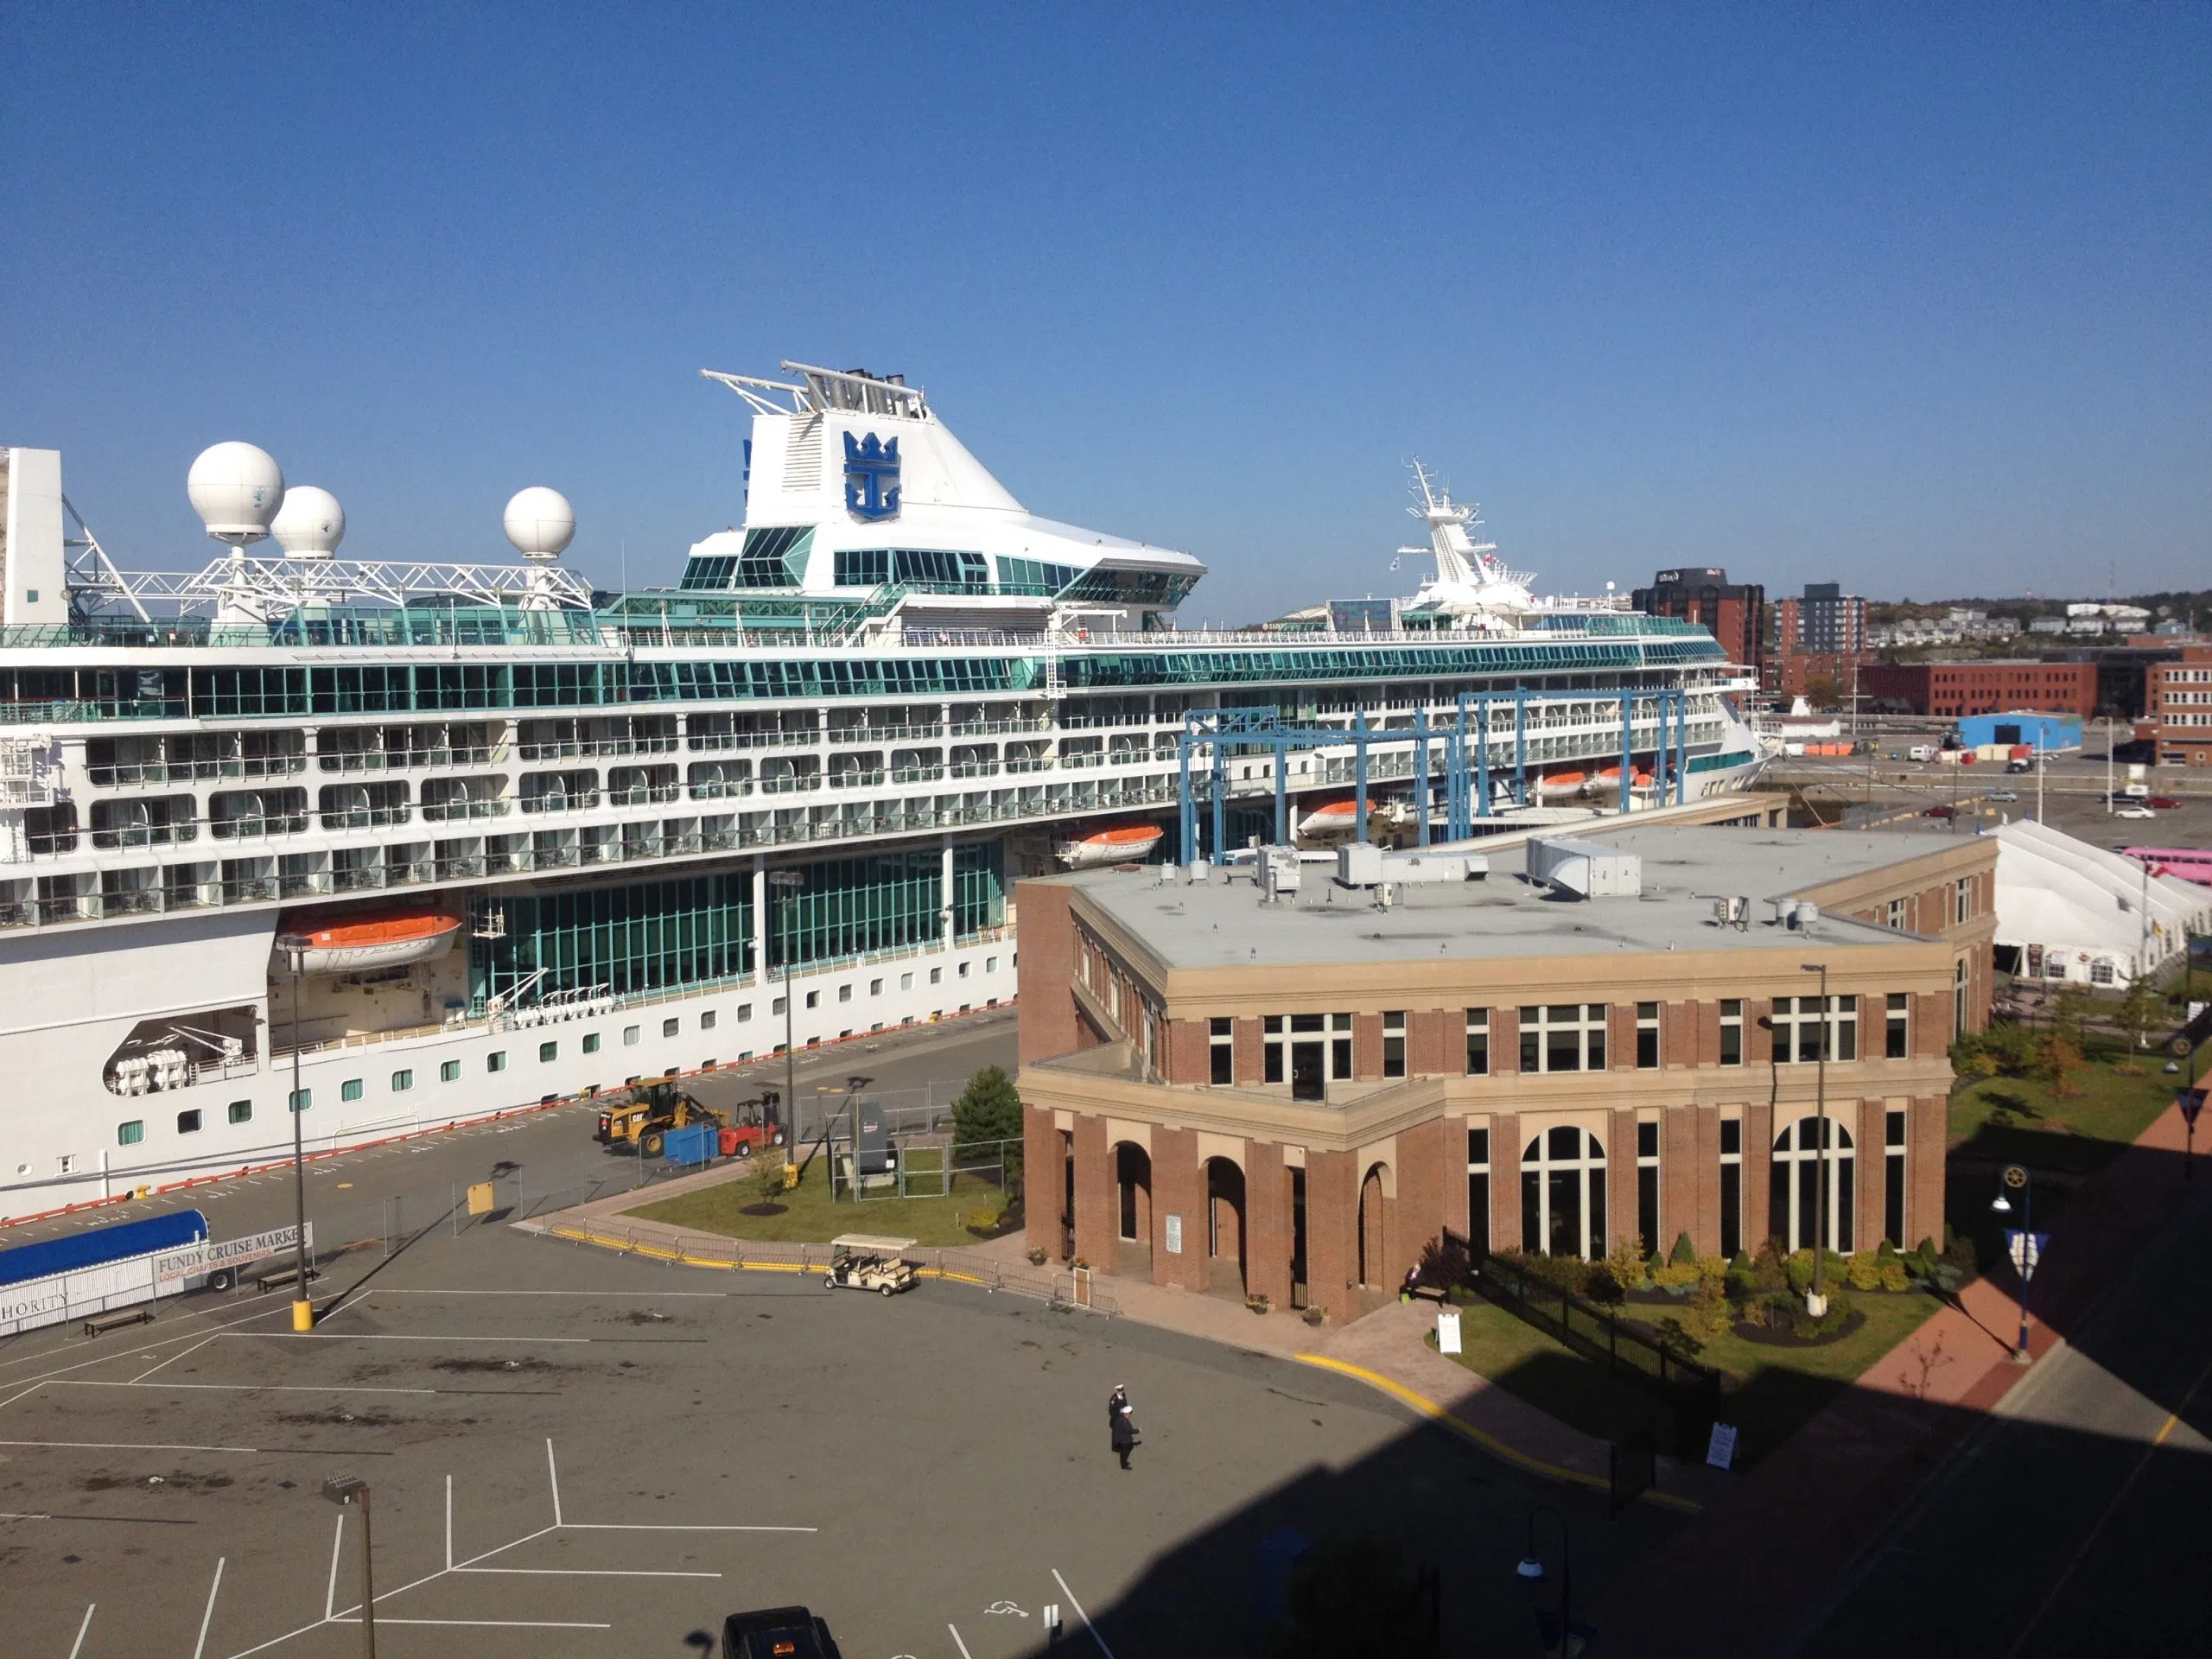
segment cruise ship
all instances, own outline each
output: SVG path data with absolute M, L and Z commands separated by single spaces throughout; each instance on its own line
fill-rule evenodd
M 1741 786 L 1762 757 L 1733 701 L 1748 682 L 1707 632 L 1604 600 L 1544 600 L 1471 537 L 1475 512 L 1416 474 L 1434 575 L 1406 601 L 1351 601 L 1246 631 L 1185 631 L 1174 613 L 1205 572 L 1192 556 L 1039 517 L 1001 486 L 904 378 L 784 363 L 781 378 L 702 372 L 749 405 L 742 524 L 696 543 L 674 588 L 605 592 L 562 566 L 575 516 L 552 489 L 523 490 L 505 513 L 516 559 L 477 564 L 340 558 L 343 508 L 250 444 L 219 443 L 192 465 L 188 493 L 221 550 L 198 571 L 123 569 L 74 512 L 54 450 L 0 449 L 0 1070 L 12 1083 L 0 1128 L 0 1218 L 18 1219 L 290 1157 L 294 1109 L 312 1153 L 782 1052 L 787 1022 L 801 1046 L 961 1014 L 1015 995 L 1014 879 L 1071 865 L 1176 856 L 1179 808 L 1206 857 L 1280 834 L 1285 800 L 1303 837 L 1428 838 L 1446 782 L 1404 730 L 1457 727 L 1481 703 L 1482 824 L 1588 790 L 1634 804 Z M 1225 710 L 1274 712 L 1299 741 L 1193 754 L 1192 734 Z M 1357 766 L 1368 823 L 1346 805 Z

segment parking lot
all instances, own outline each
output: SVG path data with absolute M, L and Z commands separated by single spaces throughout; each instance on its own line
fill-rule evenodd
M 386 1655 L 690 1655 L 684 1640 L 739 1608 L 800 1601 L 827 1615 L 848 1656 L 1005 1659 L 1045 1648 L 1046 1607 L 1058 1606 L 1067 1637 L 1123 1658 L 1252 1651 L 1253 1569 L 1260 1541 L 1277 1527 L 1373 1531 L 1443 1567 L 1447 1630 L 1501 1653 L 1528 1651 L 1534 1623 L 1511 1576 L 1529 1503 L 1548 1498 L 1574 1522 L 1577 1583 L 1601 1584 L 1611 1558 L 1671 1523 L 1656 1510 L 1606 1524 L 1601 1499 L 1519 1476 L 1349 1380 L 1127 1323 L 934 1283 L 895 1299 L 829 1294 L 815 1276 L 671 1268 L 491 1228 L 426 1236 L 368 1274 L 310 1336 L 292 1334 L 283 1295 L 190 1298 L 146 1328 L 89 1339 L 51 1332 L 0 1357 L 0 1625 L 10 1657 L 350 1656 L 360 1651 L 358 1513 L 322 1501 L 325 1479 L 351 1474 L 371 1485 L 378 1645 Z M 1115 1382 L 1128 1384 L 1145 1440 L 1128 1474 L 1109 1455 L 1103 1405 Z

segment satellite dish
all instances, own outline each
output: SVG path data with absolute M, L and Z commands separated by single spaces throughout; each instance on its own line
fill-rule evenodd
M 575 519 L 572 505 L 561 493 L 546 486 L 532 486 L 518 492 L 506 505 L 503 523 L 507 538 L 525 559 L 543 563 L 556 560 L 575 537 Z
M 208 536 L 238 548 L 266 537 L 286 491 L 281 470 L 272 456 L 257 446 L 241 442 L 226 442 L 209 448 L 197 457 L 188 474 L 188 492 L 194 509 L 204 521 Z
M 333 556 L 345 535 L 346 519 L 341 505 L 330 493 L 315 486 L 296 485 L 286 489 L 280 507 L 270 526 L 270 532 L 291 558 L 302 560 L 327 560 Z

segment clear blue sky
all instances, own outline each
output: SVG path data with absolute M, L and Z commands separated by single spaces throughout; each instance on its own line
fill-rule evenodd
M 207 555 L 182 483 L 200 446 L 244 436 L 343 499 L 358 556 L 504 556 L 499 506 L 525 483 L 564 489 L 582 521 L 572 561 L 606 584 L 672 581 L 689 542 L 739 518 L 743 405 L 693 371 L 771 372 L 780 357 L 906 372 L 1013 491 L 1039 512 L 1190 549 L 1216 570 L 1185 615 L 1245 620 L 1326 596 L 1409 589 L 1403 461 L 1418 454 L 1478 499 L 1506 556 L 1566 590 L 1709 562 L 1779 591 L 1832 576 L 1872 595 L 2090 591 L 2212 582 L 2212 10 L 2200 5 L 1589 7 L 113 7 L 16 5 L 0 95 L 0 442 L 60 447 L 70 495 L 126 563 L 184 566 Z

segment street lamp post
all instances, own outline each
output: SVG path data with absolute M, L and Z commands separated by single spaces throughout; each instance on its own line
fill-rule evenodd
M 804 872 L 792 868 L 769 871 L 766 880 L 778 894 L 778 927 L 783 960 L 784 999 L 786 1026 L 786 1087 L 784 1096 L 792 1117 L 790 1133 L 795 1148 L 800 1131 L 797 1121 L 798 1099 L 795 1083 L 795 1024 L 791 979 L 792 956 L 788 929 L 788 906 L 784 896 L 805 886 Z
M 2012 1206 L 2005 1189 L 2011 1188 L 2020 1194 L 2022 1213 L 2021 1247 L 2015 1264 L 2020 1276 L 2019 1320 L 2017 1346 L 2012 1355 L 2014 1363 L 2029 1363 L 2029 1310 L 2030 1287 L 2039 1252 L 2031 1219 L 2031 1179 L 2029 1172 L 2019 1165 L 2011 1165 L 2003 1171 L 1999 1192 L 1990 1208 L 1999 1217 L 2010 1216 Z
M 1558 1527 L 1561 1550 L 1560 1596 L 1558 1651 L 1563 1656 L 1573 1652 L 1571 1611 L 1571 1541 L 1564 1518 L 1555 1508 L 1543 1503 L 1534 1507 L 1529 1511 L 1526 1553 L 1516 1567 L 1516 1576 L 1532 1585 L 1541 1580 L 1546 1573 L 1537 1552 L 1536 1535 L 1538 1516 L 1548 1514 Z M 1547 1642 L 1544 1650 L 1552 1651 L 1551 1645 Z M 1541 1612 L 1538 1613 L 1541 1634 Z
M 321 1494 L 327 1499 L 342 1507 L 358 1503 L 362 1518 L 361 1605 L 365 1659 L 375 1659 L 376 1645 L 373 1608 L 372 1548 L 371 1531 L 371 1489 L 369 1484 L 355 1476 L 334 1476 L 325 1481 Z
M 1818 975 L 1820 985 L 1816 1084 L 1816 1168 L 1815 1233 L 1812 1282 L 1807 1299 L 1807 1314 L 1815 1319 L 1824 1317 L 1827 1307 L 1824 1290 L 1823 1263 L 1828 1239 L 1827 1211 L 1829 1199 L 1827 1119 L 1825 1108 L 1825 1071 L 1831 1027 L 1826 963 L 1801 964 L 1801 970 Z
M 301 1023 L 304 960 L 310 941 L 298 934 L 279 935 L 276 944 L 286 958 L 291 981 L 291 1089 L 289 1103 L 295 1148 L 296 1245 L 296 1294 L 292 1307 L 293 1328 L 296 1332 L 311 1332 L 315 1321 L 309 1287 L 304 1194 L 304 1169 L 301 1065 Z

